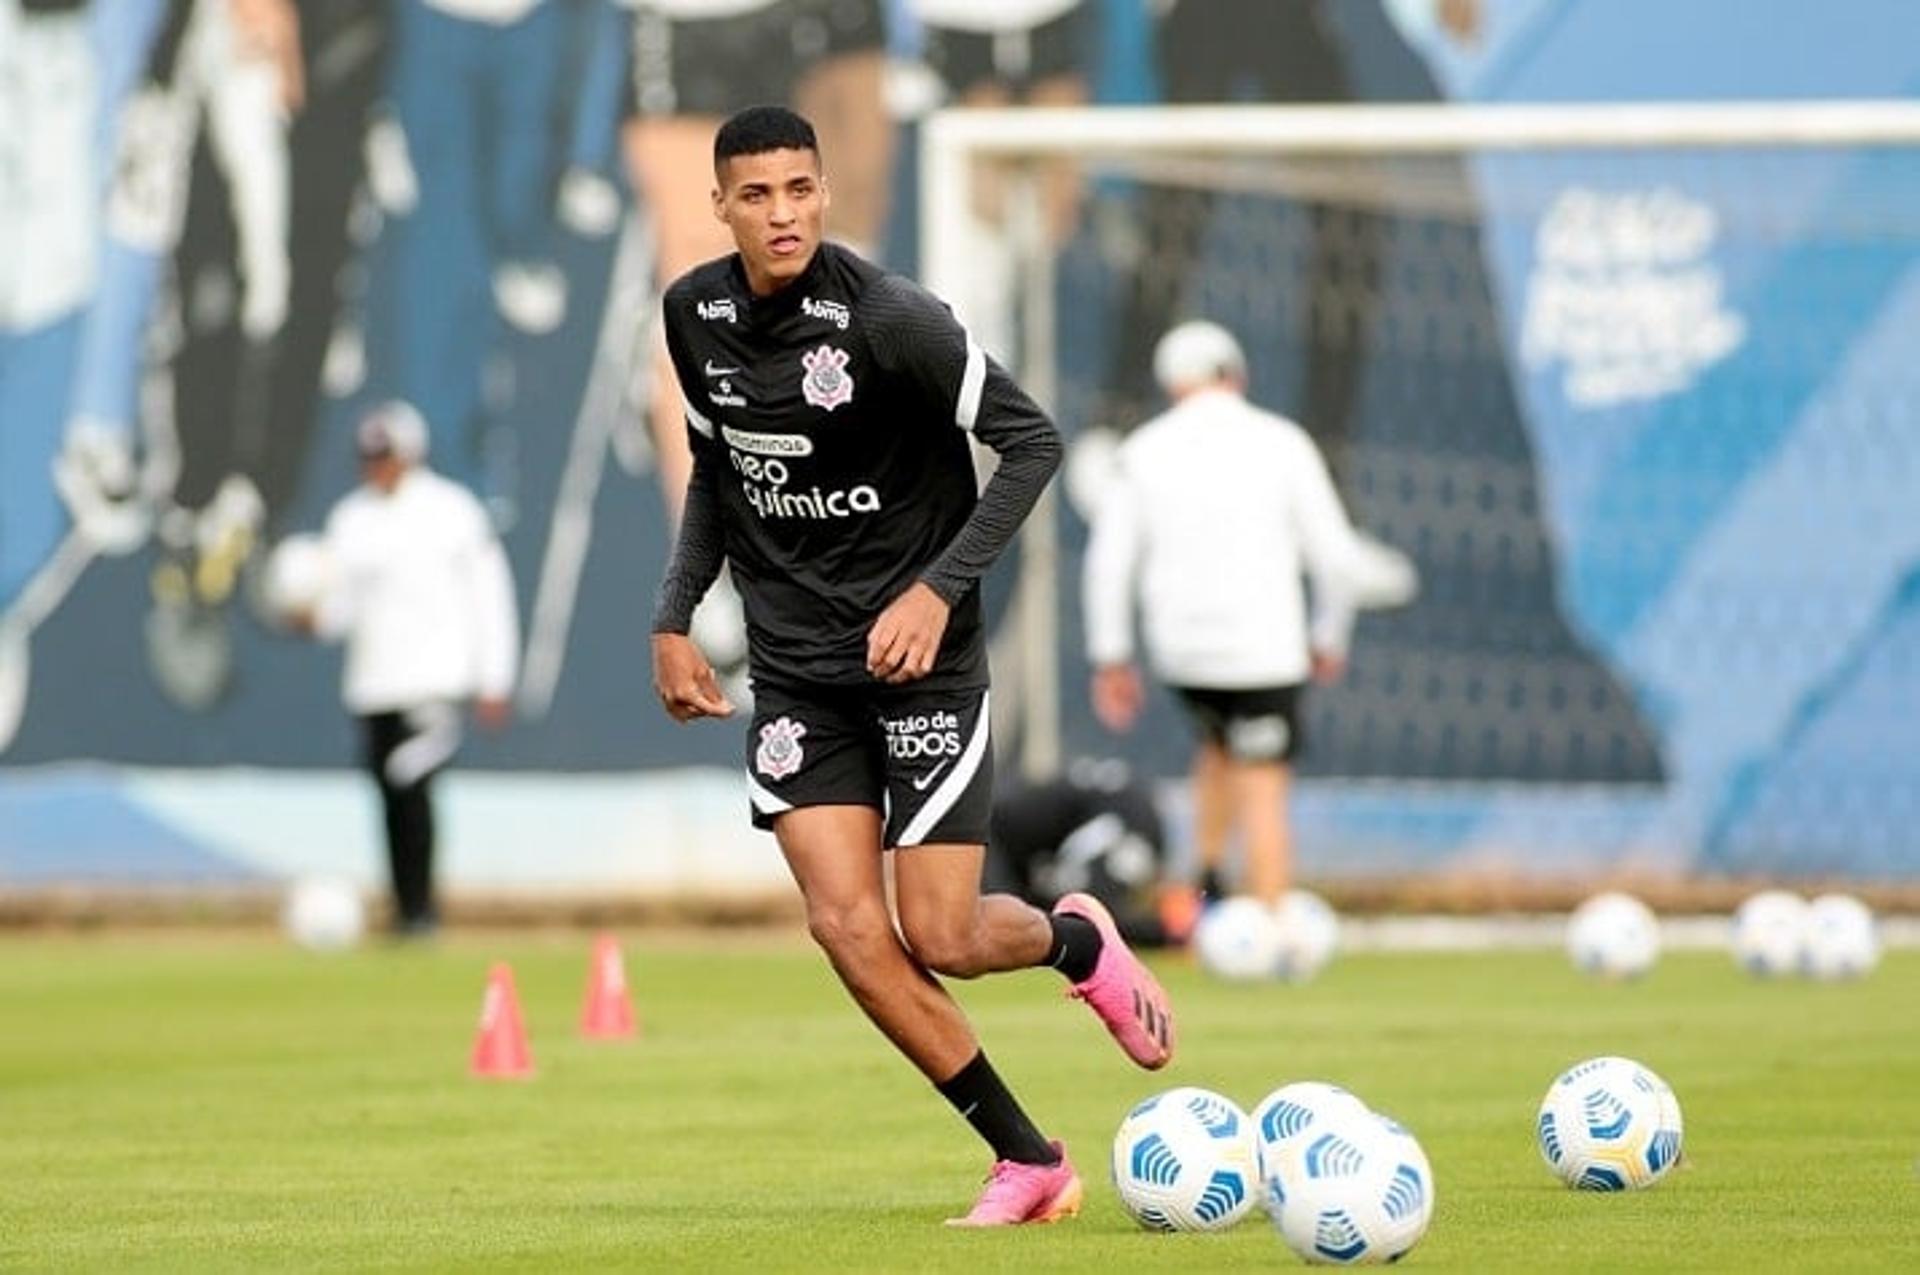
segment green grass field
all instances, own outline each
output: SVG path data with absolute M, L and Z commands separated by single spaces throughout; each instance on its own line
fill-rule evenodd
M 1414 1264 L 1459 1269 L 1920 1269 L 1920 953 L 1896 952 L 1861 985 L 1755 984 L 1713 954 L 1672 954 L 1643 985 L 1588 983 L 1555 954 L 1351 955 L 1308 988 L 1220 986 L 1178 961 L 1165 970 L 1181 1016 L 1181 1057 L 1160 1076 L 1134 1071 L 1049 973 L 1003 976 L 961 989 L 995 1061 L 1049 1132 L 1066 1139 L 1089 1185 L 1088 1209 L 1074 1222 L 1013 1232 L 951 1233 L 938 1222 L 971 1202 L 987 1158 L 964 1126 L 852 1010 L 818 958 L 797 937 L 632 937 L 626 955 L 644 1032 L 637 1043 L 587 1043 L 574 1033 L 589 947 L 586 937 L 456 937 L 437 948 L 309 957 L 269 937 L 0 938 L 0 1267 L 37 1270 L 216 1269 L 1113 1271 L 1265 1269 L 1295 1261 L 1260 1217 L 1223 1236 L 1154 1236 L 1134 1230 L 1116 1204 L 1104 1167 L 1110 1134 L 1133 1101 L 1174 1083 L 1211 1086 L 1249 1106 L 1279 1082 L 1334 1079 L 1415 1129 L 1435 1166 L 1439 1207 Z M 1652 1192 L 1583 1196 L 1558 1187 L 1535 1152 L 1532 1119 L 1546 1085 L 1565 1064 L 1606 1051 L 1637 1057 L 1667 1077 L 1685 1106 L 1687 1161 Z M 488 961 L 514 963 L 540 1074 L 526 1083 L 474 1081 L 465 1071 Z

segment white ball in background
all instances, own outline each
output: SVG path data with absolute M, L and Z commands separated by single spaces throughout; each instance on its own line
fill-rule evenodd
M 1270 978 L 1274 973 L 1281 958 L 1281 937 L 1272 914 L 1257 899 L 1233 897 L 1205 909 L 1194 932 L 1193 944 L 1201 967 L 1217 977 L 1235 981 Z
M 1287 892 L 1278 903 L 1273 914 L 1280 938 L 1280 954 L 1275 970 L 1281 978 L 1297 982 L 1312 979 L 1331 961 L 1338 945 L 1339 921 L 1337 913 L 1323 898 L 1307 890 L 1295 889 Z
M 1805 912 L 1804 966 L 1809 975 L 1824 981 L 1861 977 L 1873 970 L 1880 959 L 1880 943 L 1872 911 L 1857 898 L 1842 894 L 1827 894 L 1815 898 Z
M 1417 567 L 1405 553 L 1356 530 L 1343 577 L 1339 583 L 1346 591 L 1348 602 L 1361 609 L 1389 609 L 1407 605 L 1419 595 L 1419 577 Z
M 365 907 L 359 891 L 348 882 L 334 878 L 310 877 L 298 880 L 289 889 L 283 907 L 282 920 L 285 931 L 299 946 L 316 951 L 338 951 L 354 946 L 364 934 L 366 918 Z
M 1657 918 L 1645 904 L 1628 894 L 1607 891 L 1583 902 L 1570 917 L 1566 938 L 1568 955 L 1577 968 L 1606 978 L 1633 978 L 1645 974 L 1657 962 L 1660 952 L 1660 934 Z
M 1782 890 L 1766 890 L 1751 896 L 1742 903 L 1734 917 L 1731 943 L 1735 960 L 1748 972 L 1760 977 L 1777 978 L 1790 976 L 1802 971 L 1805 960 L 1808 905 L 1798 895 Z
M 316 535 L 299 534 L 286 537 L 270 553 L 265 565 L 263 595 L 267 609 L 274 618 L 284 622 L 301 613 L 310 613 L 321 607 L 337 578 L 336 564 L 324 541 Z

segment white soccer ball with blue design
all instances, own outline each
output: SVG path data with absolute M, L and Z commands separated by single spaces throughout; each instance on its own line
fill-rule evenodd
M 1319 1114 L 1301 1135 L 1282 1139 L 1263 1164 L 1268 1211 L 1278 1233 L 1296 1254 L 1311 1263 L 1355 1265 L 1395 1262 L 1418 1244 L 1431 1222 L 1435 1193 L 1430 1163 L 1415 1137 L 1403 1126 L 1358 1104 L 1329 1106 Z
M 1765 890 L 1747 898 L 1736 912 L 1733 923 L 1732 948 L 1736 961 L 1750 973 L 1763 978 L 1780 978 L 1798 973 L 1803 967 L 1807 926 L 1808 905 L 1798 895 L 1782 890 Z
M 1571 1188 L 1600 1191 L 1621 1191 L 1649 1187 L 1669 1172 L 1682 1153 L 1683 1125 L 1680 1106 L 1670 1087 L 1653 1071 L 1629 1059 L 1607 1056 L 1586 1060 L 1567 1070 L 1552 1083 L 1539 1110 L 1536 1129 L 1541 1153 L 1554 1172 Z
M 1567 953 L 1577 969 L 1606 978 L 1621 979 L 1640 977 L 1653 967 L 1660 953 L 1660 932 L 1654 913 L 1640 900 L 1621 892 L 1605 892 L 1587 899 L 1572 913 L 1566 933 Z
M 1257 1158 L 1265 1182 L 1265 1165 L 1280 1163 L 1281 1157 L 1291 1149 L 1305 1144 L 1334 1125 L 1345 1114 L 1369 1111 L 1363 1101 L 1346 1089 L 1328 1082 L 1302 1081 L 1284 1085 L 1268 1094 L 1251 1112 L 1255 1136 Z
M 1307 890 L 1293 889 L 1284 894 L 1273 913 L 1279 933 L 1280 949 L 1275 971 L 1282 979 L 1299 983 L 1313 978 L 1331 961 L 1338 944 L 1339 922 L 1337 913 L 1323 898 Z
M 1816 897 L 1806 910 L 1804 938 L 1804 968 L 1814 979 L 1835 980 L 1861 977 L 1873 970 L 1880 958 L 1880 942 L 1872 912 L 1862 901 L 1849 895 L 1830 894 Z
M 1111 1162 L 1112 1178 L 1124 1210 L 1143 1227 L 1159 1231 L 1219 1231 L 1235 1225 L 1253 1209 L 1261 1191 L 1252 1122 L 1232 1101 L 1202 1088 L 1180 1087 L 1149 1098 L 1132 1109 L 1114 1137 Z
M 1236 896 L 1208 907 L 1201 915 L 1193 936 L 1194 950 L 1201 966 L 1215 976 L 1232 982 L 1271 978 L 1281 959 L 1281 936 L 1272 914 L 1259 900 Z

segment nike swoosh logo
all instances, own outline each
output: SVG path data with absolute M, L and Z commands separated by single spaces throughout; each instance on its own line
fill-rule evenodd
M 737 367 L 717 367 L 710 359 L 705 362 L 704 369 L 706 376 L 714 377 L 739 373 L 741 369 Z
M 912 785 L 916 791 L 925 792 L 947 765 L 949 760 L 942 760 L 936 767 L 925 775 L 911 781 Z

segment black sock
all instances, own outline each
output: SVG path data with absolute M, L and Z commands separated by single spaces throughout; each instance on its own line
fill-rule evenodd
M 1102 945 L 1100 933 L 1090 920 L 1077 915 L 1064 914 L 1051 916 L 1053 943 L 1046 963 L 1063 973 L 1072 983 L 1084 982 L 1094 972 Z
M 1031 1121 L 989 1063 L 981 1050 L 952 1078 L 935 1086 L 991 1147 L 997 1160 L 1007 1160 L 1019 1163 L 1051 1165 L 1059 1162 L 1060 1156 Z
M 1200 890 L 1203 895 L 1212 900 L 1219 900 L 1228 897 L 1229 891 L 1219 870 L 1214 867 L 1207 867 L 1202 871 L 1200 879 Z

